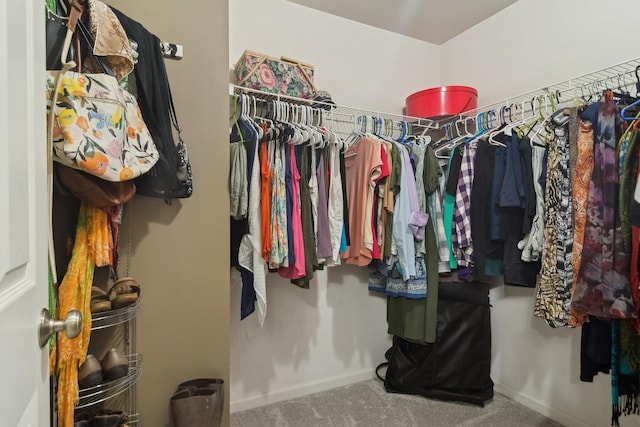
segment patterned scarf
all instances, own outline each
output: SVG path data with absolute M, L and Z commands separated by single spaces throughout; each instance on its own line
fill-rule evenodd
M 85 360 L 89 343 L 91 328 L 90 298 L 95 266 L 104 266 L 109 264 L 109 253 L 111 249 L 111 238 L 107 218 L 107 213 L 103 210 L 82 203 L 80 208 L 72 256 L 66 273 L 59 288 L 59 318 L 64 318 L 71 309 L 81 311 L 83 324 L 81 333 L 77 338 L 69 339 L 63 334 L 59 334 L 57 346 L 57 362 L 58 384 L 57 400 L 58 408 L 58 427 L 64 427 L 72 426 L 74 421 L 74 407 L 79 398 L 78 375 L 78 368 Z
M 598 125 L 594 132 L 595 143 L 594 148 L 594 166 L 589 190 L 582 259 L 576 283 L 572 306 L 576 309 L 603 319 L 630 318 L 635 316 L 629 277 L 629 261 L 624 249 L 619 217 L 616 215 L 618 172 L 616 165 L 616 146 L 620 133 L 620 121 L 615 104 L 608 97 L 600 103 Z

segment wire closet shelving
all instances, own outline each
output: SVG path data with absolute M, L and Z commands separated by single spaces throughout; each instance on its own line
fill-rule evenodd
M 640 57 L 533 90 L 496 102 L 463 112 L 458 115 L 436 118 L 423 118 L 353 107 L 270 93 L 230 84 L 230 96 L 244 94 L 264 106 L 273 101 L 279 101 L 293 105 L 315 107 L 326 111 L 325 118 L 329 125 L 334 125 L 337 133 L 348 134 L 355 129 L 362 129 L 362 117 L 389 120 L 396 130 L 407 124 L 413 128 L 413 133 L 417 134 L 436 129 L 441 129 L 462 118 L 471 118 L 476 119 L 486 112 L 498 113 L 501 109 L 511 109 L 512 114 L 534 113 L 544 104 L 545 109 L 567 105 L 575 100 L 585 101 L 598 95 L 606 90 L 633 91 L 633 95 L 640 96 Z

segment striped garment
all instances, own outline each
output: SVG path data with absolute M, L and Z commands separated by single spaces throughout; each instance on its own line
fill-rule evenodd
M 458 246 L 455 254 L 459 267 L 473 267 L 473 251 L 471 230 L 470 209 L 471 192 L 473 183 L 474 163 L 476 149 L 469 144 L 459 149 L 464 149 L 458 181 L 458 190 L 456 194 L 454 212 L 454 231 L 457 237 Z

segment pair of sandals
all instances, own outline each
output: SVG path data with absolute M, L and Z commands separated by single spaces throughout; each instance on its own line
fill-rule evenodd
M 91 313 L 99 313 L 122 308 L 133 304 L 137 302 L 140 296 L 140 286 L 136 280 L 130 277 L 118 279 L 107 292 L 96 286 L 92 286 L 90 309 Z
M 116 411 L 107 409 L 103 409 L 99 411 L 91 413 L 84 413 L 76 414 L 73 427 L 119 427 L 125 425 L 128 420 L 128 414 L 123 411 Z

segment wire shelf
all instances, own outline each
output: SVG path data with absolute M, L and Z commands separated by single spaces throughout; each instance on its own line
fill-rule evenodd
M 395 129 L 403 122 L 415 127 L 414 134 L 434 129 L 441 129 L 464 117 L 473 117 L 489 111 L 497 111 L 503 107 L 507 108 L 515 105 L 519 106 L 518 113 L 536 111 L 540 108 L 539 104 L 544 102 L 547 109 L 552 105 L 556 107 L 565 105 L 576 99 L 596 96 L 607 89 L 636 89 L 636 97 L 640 91 L 640 58 L 635 58 L 630 60 L 560 82 L 556 83 L 509 98 L 466 111 L 458 115 L 435 119 L 414 117 L 399 114 L 387 113 L 311 100 L 269 93 L 230 84 L 230 95 L 243 94 L 249 95 L 264 102 L 281 101 L 296 105 L 316 106 L 327 111 L 329 122 L 338 126 L 336 132 L 344 135 L 350 133 L 360 125 L 356 122 L 358 117 L 368 117 L 391 120 Z
M 640 57 L 639 57 L 570 79 L 545 86 L 522 94 L 466 111 L 459 115 L 439 120 L 437 124 L 441 128 L 465 116 L 473 116 L 490 111 L 496 111 L 504 107 L 518 106 L 518 115 L 523 112 L 532 112 L 539 110 L 539 103 L 544 103 L 546 108 L 550 108 L 552 98 L 555 107 L 563 106 L 577 99 L 582 101 L 597 96 L 606 90 L 636 90 L 636 97 L 640 91 L 640 78 L 638 74 L 640 70 Z
M 91 330 L 98 330 L 118 325 L 129 321 L 136 317 L 140 314 L 142 307 L 141 296 L 135 304 L 134 304 L 118 309 L 92 314 L 92 325 Z
M 93 387 L 79 390 L 79 402 L 75 409 L 82 409 L 103 402 L 120 394 L 128 390 L 136 384 L 142 375 L 142 355 L 138 354 L 127 355 L 129 362 L 129 366 L 127 375 L 110 382 L 105 382 Z
M 129 426 L 134 426 L 134 425 L 139 427 L 143 425 L 142 417 L 139 413 L 135 413 L 133 414 L 129 414 L 128 420 L 126 424 Z
M 430 129 L 438 129 L 438 123 L 434 119 L 414 117 L 401 114 L 383 112 L 336 104 L 289 96 L 270 93 L 231 84 L 230 85 L 229 95 L 245 94 L 260 102 L 264 105 L 273 101 L 280 101 L 295 105 L 312 107 L 318 110 L 322 110 L 325 117 L 330 126 L 333 125 L 336 133 L 349 135 L 355 128 L 359 128 L 362 124 L 358 122 L 358 118 L 372 118 L 390 121 L 395 130 L 400 130 L 402 126 L 410 125 L 420 132 Z M 373 125 L 373 119 L 368 123 Z

